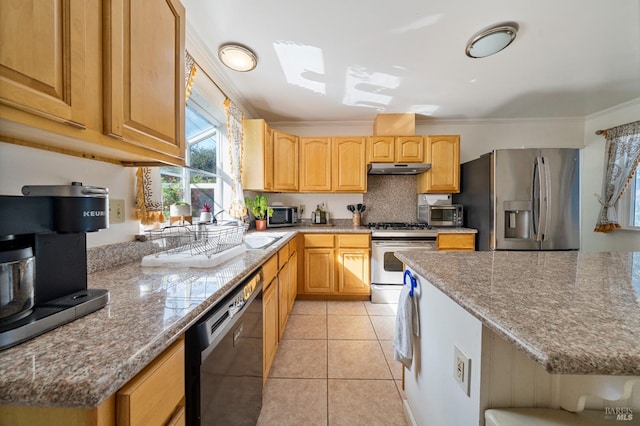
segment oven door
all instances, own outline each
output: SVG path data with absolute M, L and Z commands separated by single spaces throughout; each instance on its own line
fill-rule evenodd
M 435 240 L 372 240 L 372 284 L 383 284 L 402 285 L 403 271 L 403 263 L 395 257 L 394 252 L 399 251 L 424 250 L 436 250 Z

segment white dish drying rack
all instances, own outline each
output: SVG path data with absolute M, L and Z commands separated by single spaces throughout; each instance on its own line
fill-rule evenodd
M 250 225 L 243 223 L 237 223 L 228 225 L 204 224 L 173 226 L 155 230 L 146 230 L 147 239 L 152 246 L 153 257 L 158 258 L 162 256 L 168 256 L 203 255 L 209 258 L 217 254 L 243 244 L 243 236 Z

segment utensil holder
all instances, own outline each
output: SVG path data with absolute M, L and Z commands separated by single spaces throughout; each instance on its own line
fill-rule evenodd
M 361 226 L 361 214 L 359 213 L 353 213 L 352 218 L 352 223 L 354 227 L 357 227 Z

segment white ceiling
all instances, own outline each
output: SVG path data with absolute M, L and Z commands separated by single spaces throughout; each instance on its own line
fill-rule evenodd
M 250 112 L 270 122 L 295 121 L 371 121 L 377 113 L 417 112 L 420 119 L 469 119 L 582 117 L 640 97 L 640 0 L 484 0 L 326 0 L 315 2 L 300 0 L 246 0 L 234 1 L 184 0 L 189 31 L 210 53 L 217 72 Z M 470 59 L 464 53 L 467 40 L 480 29 L 504 21 L 516 21 L 520 27 L 517 38 L 506 50 L 488 58 Z M 234 72 L 221 65 L 217 58 L 218 45 L 238 41 L 254 50 L 259 58 L 257 69 L 246 73 Z

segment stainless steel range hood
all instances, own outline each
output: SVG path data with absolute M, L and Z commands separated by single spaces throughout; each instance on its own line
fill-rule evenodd
M 430 169 L 432 164 L 422 163 L 373 163 L 369 165 L 368 172 L 369 175 L 414 175 L 422 173 Z

